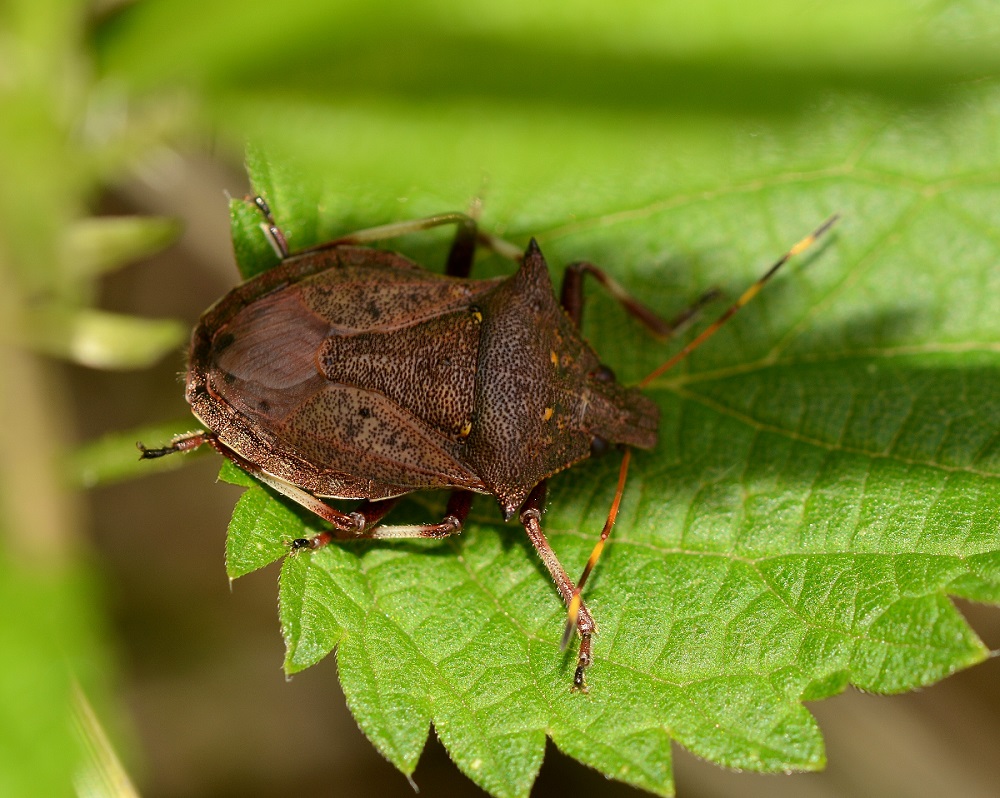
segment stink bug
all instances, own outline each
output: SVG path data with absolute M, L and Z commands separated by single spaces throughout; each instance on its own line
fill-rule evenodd
M 579 596 L 613 526 L 624 487 L 631 447 L 649 449 L 656 445 L 659 411 L 640 389 L 692 352 L 745 304 L 789 258 L 805 249 L 834 222 L 835 216 L 792 248 L 700 335 L 635 387 L 622 386 L 580 335 L 583 276 L 592 275 L 630 314 L 663 338 L 689 324 L 712 292 L 672 321 L 665 321 L 632 298 L 602 270 L 584 261 L 567 266 L 557 300 L 541 250 L 533 238 L 524 251 L 480 231 L 471 216 L 452 214 L 368 229 L 292 254 L 265 201 L 257 198 L 265 229 L 282 263 L 235 288 L 204 314 L 192 335 L 185 398 L 206 430 L 178 437 L 163 449 L 139 448 L 146 459 L 208 444 L 253 476 L 327 521 L 331 528 L 311 538 L 292 541 L 291 550 L 316 549 L 334 540 L 445 537 L 462 531 L 475 492 L 495 496 L 506 521 L 517 515 L 569 609 L 562 646 L 577 632 L 581 640 L 573 687 L 584 690 L 584 671 L 591 662 L 595 621 Z M 612 446 L 624 448 L 616 493 L 605 526 L 580 579 L 574 585 L 551 548 L 540 525 L 548 477 Z M 443 275 L 429 272 L 401 255 L 365 246 L 370 243 L 445 224 L 458 226 Z M 380 522 L 405 493 L 443 488 L 451 491 L 443 520 L 428 525 L 386 526 Z M 508 278 L 474 279 L 469 277 L 476 246 L 485 246 L 519 263 L 518 271 Z M 363 500 L 347 513 L 324 502 L 326 498 Z

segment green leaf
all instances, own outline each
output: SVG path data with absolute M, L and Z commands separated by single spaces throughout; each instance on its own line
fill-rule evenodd
M 308 536 L 305 525 L 298 514 L 283 504 L 275 501 L 262 486 L 231 463 L 225 462 L 220 473 L 220 480 L 250 488 L 241 496 L 235 508 L 226 545 L 226 568 L 228 576 L 233 579 L 259 569 L 288 554 L 290 542 Z
M 891 99 L 938 97 L 957 79 L 996 59 L 996 19 L 988 4 L 887 0 L 851 0 L 802 8 L 780 0 L 760 0 L 751 5 L 722 0 L 705 0 L 699 4 L 657 3 L 629 0 L 613 4 L 589 2 L 541 7 L 526 0 L 498 4 L 441 1 L 416 5 L 348 0 L 332 5 L 306 0 L 288 0 L 278 16 L 268 8 L 230 0 L 220 0 L 208 6 L 195 0 L 155 0 L 129 7 L 100 32 L 98 58 L 104 71 L 140 87 L 187 83 L 205 88 L 253 91 L 265 85 L 286 96 L 289 89 L 337 98 L 379 95 L 479 96 L 495 100 L 590 104 L 597 100 L 655 108 L 664 103 L 705 110 L 784 108 L 811 103 L 813 86 L 873 90 Z
M 395 19 L 378 42 L 346 23 L 326 45 L 337 57 L 290 93 L 277 87 L 241 85 L 233 49 L 221 54 L 210 78 L 243 91 L 220 106 L 220 120 L 252 137 L 249 169 L 294 249 L 361 227 L 460 208 L 483 194 L 483 228 L 521 244 L 536 235 L 554 271 L 574 259 L 598 262 L 643 301 L 669 317 L 714 285 L 733 298 L 789 246 L 835 211 L 844 219 L 822 245 L 794 262 L 707 345 L 651 387 L 662 414 L 658 449 L 636 453 L 618 525 L 584 595 L 599 624 L 587 695 L 569 691 L 575 655 L 558 650 L 565 610 L 517 523 L 503 524 L 490 498 L 480 498 L 466 532 L 449 542 L 339 545 L 285 557 L 280 580 L 280 614 L 291 674 L 336 651 L 347 702 L 368 738 L 403 772 L 412 774 L 431 723 L 461 770 L 493 795 L 527 795 L 549 736 L 562 751 L 607 775 L 662 795 L 672 792 L 671 741 L 724 766 L 760 771 L 813 770 L 826 760 L 819 729 L 803 704 L 853 686 L 891 693 L 928 685 L 989 655 L 948 597 L 1000 603 L 998 531 L 1000 271 L 1000 192 L 1000 89 L 993 78 L 957 85 L 955 77 L 995 69 L 994 56 L 976 44 L 947 71 L 948 42 L 994 28 L 974 14 L 934 16 L 914 5 L 936 45 L 909 62 L 902 46 L 880 49 L 900 28 L 872 26 L 865 53 L 889 53 L 875 68 L 861 58 L 849 80 L 833 66 L 836 51 L 812 27 L 795 39 L 793 17 L 749 45 L 754 70 L 726 61 L 700 106 L 694 88 L 670 94 L 704 55 L 678 59 L 678 41 L 650 41 L 635 63 L 614 59 L 616 30 L 580 21 L 578 33 L 596 55 L 556 42 L 571 67 L 544 72 L 537 44 L 511 44 L 527 31 L 513 22 L 492 36 L 467 36 L 474 14 L 446 25 Z M 544 524 L 554 549 L 571 575 L 582 570 L 611 503 L 617 460 L 583 462 L 553 479 Z M 284 555 L 289 542 L 319 525 L 252 486 L 237 510 L 226 555 L 229 573 L 238 576 Z M 641 379 L 677 348 L 656 345 L 599 290 L 589 290 L 584 333 L 625 383 Z M 252 206 L 234 203 L 234 245 L 245 275 L 275 262 Z M 777 94 L 738 106 L 743 116 L 722 117 L 742 71 L 779 77 Z M 390 242 L 434 269 L 444 262 L 446 231 Z M 428 522 L 441 516 L 442 498 L 421 496 L 394 514 Z M 178 60 L 155 52 L 142 65 L 144 81 Z M 127 38 L 104 54 L 106 70 L 128 61 Z M 510 265 L 484 256 L 476 274 L 502 274 Z M 509 75 L 539 77 L 514 95 L 503 81 Z M 579 75 L 613 77 L 585 97 Z M 387 58 L 406 36 L 413 32 L 409 57 Z M 155 27 L 158 4 L 132 21 Z M 207 28 L 192 26 L 174 35 L 209 38 Z M 792 74 L 810 69 L 809 92 Z M 319 84 L 339 96 L 333 108 Z M 688 19 L 687 33 L 708 30 Z
M 967 93 L 964 110 L 936 116 L 937 131 L 873 119 L 848 129 L 831 119 L 815 140 L 837 143 L 821 151 L 786 134 L 768 177 L 748 173 L 701 194 L 678 190 L 636 207 L 605 190 L 603 212 L 575 222 L 551 204 L 548 222 L 536 231 L 553 265 L 581 257 L 600 262 L 651 305 L 669 314 L 715 283 L 733 296 L 785 248 L 833 210 L 845 219 L 824 245 L 795 265 L 683 366 L 659 380 L 652 392 L 663 412 L 658 450 L 637 453 L 614 539 L 585 594 L 599 626 L 588 696 L 569 692 L 574 659 L 558 649 L 564 609 L 516 523 L 504 526 L 486 498 L 462 537 L 445 543 L 340 545 L 286 559 L 281 580 L 281 613 L 290 673 L 309 666 L 340 645 L 338 663 L 349 702 L 364 731 L 390 760 L 410 774 L 430 720 L 460 768 L 493 795 L 525 795 L 541 762 L 546 733 L 563 750 L 608 775 L 659 793 L 671 792 L 669 739 L 726 766 L 755 770 L 816 769 L 825 761 L 820 733 L 801 701 L 831 695 L 851 683 L 871 691 L 894 692 L 925 685 L 986 657 L 988 652 L 947 598 L 948 593 L 996 602 L 1000 599 L 996 512 L 1000 383 L 994 343 L 1000 314 L 992 285 L 998 248 L 987 221 L 1000 207 L 982 187 L 998 170 L 971 148 L 942 157 L 937 141 L 955 135 L 992 137 L 1000 104 L 995 90 Z M 585 463 L 554 479 L 545 526 L 555 549 L 571 574 L 582 568 L 610 503 L 617 463 L 613 459 Z M 645 374 L 666 357 L 610 301 L 595 292 L 584 331 L 626 380 Z M 230 534 L 269 547 L 298 533 L 239 518 Z M 750 145 L 733 172 L 763 172 L 760 148 Z M 294 192 L 296 183 L 261 184 L 256 187 L 274 199 Z M 409 510 L 428 521 L 441 511 L 436 504 Z M 290 227 L 330 223 L 288 218 Z
M 80 690 L 80 682 L 94 687 L 98 695 L 104 691 L 98 686 L 110 667 L 110 660 L 97 647 L 99 621 L 93 609 L 96 589 L 93 576 L 79 567 L 57 569 L 42 558 L 12 557 L 6 547 L 0 550 L 0 595 L 5 611 L 0 636 L 4 656 L 0 662 L 0 746 L 5 754 L 0 759 L 0 791 L 6 795 L 69 795 L 83 757 L 83 742 L 72 732 L 71 713 L 74 692 Z

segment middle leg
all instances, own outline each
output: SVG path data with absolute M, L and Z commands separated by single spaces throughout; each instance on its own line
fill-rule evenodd
M 717 288 L 706 292 L 691 305 L 672 319 L 666 320 L 638 301 L 622 286 L 603 270 L 589 262 L 576 262 L 568 265 L 565 269 L 561 293 L 561 303 L 578 327 L 581 325 L 583 309 L 583 276 L 590 274 L 631 315 L 646 327 L 656 338 L 667 339 L 681 332 L 695 320 L 703 307 L 721 294 Z
M 336 540 L 395 539 L 414 538 L 439 539 L 460 533 L 471 509 L 473 493 L 462 490 L 453 490 L 450 495 L 443 520 L 435 524 L 382 526 L 380 522 L 399 502 L 402 496 L 383 500 L 363 502 L 350 516 L 362 518 L 358 530 L 346 533 L 336 528 L 318 533 L 315 537 L 297 539 L 291 543 L 292 550 L 321 548 Z
M 569 607 L 575 600 L 578 604 L 575 627 L 580 637 L 580 647 L 577 666 L 574 675 L 574 689 L 586 690 L 584 671 L 593 662 L 591 639 L 596 627 L 593 618 L 585 604 L 579 600 L 579 593 L 549 544 L 541 526 L 540 520 L 546 492 L 546 482 L 542 481 L 532 490 L 521 509 L 520 518 L 530 540 L 550 574 L 563 601 Z
M 424 218 L 387 224 L 354 232 L 306 249 L 301 252 L 315 252 L 346 245 L 362 245 L 375 243 L 400 236 L 423 231 L 444 225 L 455 224 L 457 231 L 448 258 L 446 269 L 450 276 L 465 277 L 469 275 L 475 246 L 483 246 L 508 259 L 518 262 L 523 258 L 523 249 L 505 240 L 480 231 L 475 219 L 465 213 L 453 212 Z
M 376 243 L 400 236 L 431 229 L 435 227 L 452 224 L 456 225 L 456 235 L 451 246 L 446 264 L 446 274 L 458 277 L 467 277 L 470 272 L 476 246 L 483 246 L 508 259 L 518 262 L 524 257 L 521 248 L 503 239 L 480 231 L 476 219 L 467 214 L 459 212 L 446 213 L 424 218 L 391 223 L 361 230 L 292 253 L 285 236 L 278 225 L 268 204 L 261 195 L 246 199 L 253 202 L 264 218 L 262 226 L 278 256 L 283 260 L 294 254 L 322 251 L 344 245 L 362 245 Z

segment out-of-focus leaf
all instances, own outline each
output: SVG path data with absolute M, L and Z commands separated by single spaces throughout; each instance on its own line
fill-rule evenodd
M 75 684 L 73 692 L 73 726 L 84 753 L 83 761 L 75 774 L 74 783 L 77 798 L 138 798 L 138 793 L 133 785 L 96 713 L 80 687 Z
M 88 308 L 69 310 L 53 310 L 29 315 L 25 320 L 24 329 L 25 343 L 35 349 L 88 367 L 117 370 L 143 368 L 153 364 L 166 354 L 178 348 L 188 335 L 186 327 L 178 321 L 165 319 L 159 320 L 119 314 Z
M 172 243 L 180 233 L 180 226 L 172 219 L 148 217 L 90 217 L 74 224 L 68 232 L 65 244 L 65 258 L 71 271 L 81 278 L 92 277 L 121 267 L 133 261 L 155 253 Z
M 103 661 L 95 649 L 94 589 L 89 579 L 82 574 L 20 562 L 0 548 L 0 602 L 5 609 L 0 619 L 0 648 L 5 653 L 0 660 L 0 752 L 0 795 L 70 795 L 74 774 L 83 758 L 79 739 L 72 733 L 71 716 L 73 681 L 78 678 L 93 682 L 96 666 Z

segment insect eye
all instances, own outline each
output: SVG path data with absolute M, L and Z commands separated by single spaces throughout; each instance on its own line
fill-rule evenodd
M 594 435 L 591 441 L 591 456 L 598 457 L 606 453 L 610 447 L 608 440 L 600 436 Z
M 595 380 L 599 382 L 606 383 L 614 382 L 616 378 L 614 372 L 608 367 L 602 364 L 592 375 Z

